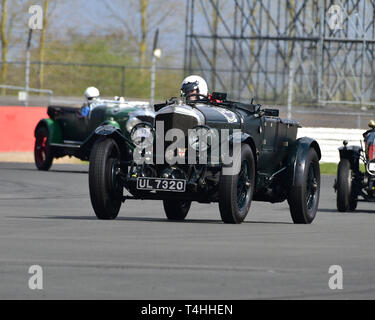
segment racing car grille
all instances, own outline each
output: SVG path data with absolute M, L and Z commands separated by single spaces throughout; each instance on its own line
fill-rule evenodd
M 163 121 L 164 123 L 164 134 L 165 134 L 171 129 L 179 129 L 183 131 L 186 138 L 188 135 L 188 129 L 192 129 L 198 125 L 198 120 L 194 117 L 187 115 L 180 114 L 176 113 L 169 113 L 165 114 L 161 114 L 157 115 L 156 120 L 157 121 Z

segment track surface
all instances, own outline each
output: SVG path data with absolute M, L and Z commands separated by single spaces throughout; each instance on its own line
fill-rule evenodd
M 308 225 L 292 225 L 287 204 L 253 203 L 248 217 L 243 225 L 225 225 L 221 223 L 217 204 L 205 205 L 194 204 L 186 222 L 168 222 L 165 218 L 161 203 L 149 201 L 140 202 L 128 201 L 123 205 L 118 219 L 114 221 L 98 221 L 94 216 L 88 193 L 87 166 L 73 165 L 55 165 L 50 172 L 37 172 L 32 164 L 0 164 L 0 299 L 246 299 L 263 298 L 280 299 L 375 299 L 375 209 L 373 204 L 361 203 L 355 213 L 338 213 L 335 209 L 335 194 L 332 188 L 334 177 L 324 175 L 321 195 L 320 210 L 314 224 Z M 344 290 L 331 291 L 328 286 L 329 276 L 328 270 L 331 265 L 339 265 L 343 267 Z M 31 291 L 28 286 L 29 277 L 28 270 L 31 265 L 43 266 L 43 291 Z

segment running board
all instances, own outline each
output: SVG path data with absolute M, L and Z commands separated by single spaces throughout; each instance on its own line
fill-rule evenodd
M 73 144 L 59 144 L 51 143 L 50 146 L 55 147 L 69 148 L 73 148 L 78 149 L 82 146 L 81 145 Z

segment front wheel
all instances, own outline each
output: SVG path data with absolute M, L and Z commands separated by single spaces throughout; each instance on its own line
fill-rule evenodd
M 37 129 L 35 137 L 34 156 L 35 164 L 38 169 L 39 170 L 44 171 L 48 171 L 52 165 L 53 160 L 53 156 L 51 148 L 49 144 L 49 133 L 47 128 L 43 126 Z
M 243 222 L 249 211 L 253 195 L 255 180 L 255 163 L 252 151 L 249 145 L 245 144 L 242 144 L 241 149 L 241 154 L 237 156 L 241 160 L 238 165 L 240 169 L 238 174 L 228 175 L 221 175 L 219 187 L 219 207 L 222 220 L 224 223 L 239 224 Z M 239 159 L 234 159 L 235 164 Z
M 169 220 L 176 221 L 183 221 L 186 217 L 190 209 L 191 205 L 191 201 L 178 200 L 174 200 L 173 199 L 169 200 L 164 200 L 163 203 L 164 208 L 166 215 Z
M 122 202 L 122 187 L 118 181 L 117 174 L 119 166 L 120 154 L 119 149 L 116 143 L 113 139 L 106 139 L 95 143 L 90 155 L 89 172 L 89 186 L 91 202 L 97 218 L 101 220 L 112 220 L 117 218 Z
M 288 200 L 292 219 L 295 224 L 310 224 L 315 218 L 318 208 L 320 193 L 320 169 L 318 156 L 315 150 L 311 148 L 308 153 L 305 162 L 305 167 L 304 171 L 300 173 L 303 177 L 296 177 L 296 180 L 302 181 L 302 185 L 292 186 L 289 193 Z
M 338 212 L 354 211 L 357 206 L 357 199 L 352 196 L 352 192 L 353 180 L 351 166 L 349 159 L 342 159 L 339 163 L 338 167 L 337 176 L 337 198 L 336 200 Z

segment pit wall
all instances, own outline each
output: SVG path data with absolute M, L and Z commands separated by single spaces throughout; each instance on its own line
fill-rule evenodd
M 0 152 L 22 152 L 33 151 L 35 139 L 34 136 L 34 131 L 37 124 L 41 119 L 47 117 L 47 108 L 43 107 L 16 107 L 0 106 Z

